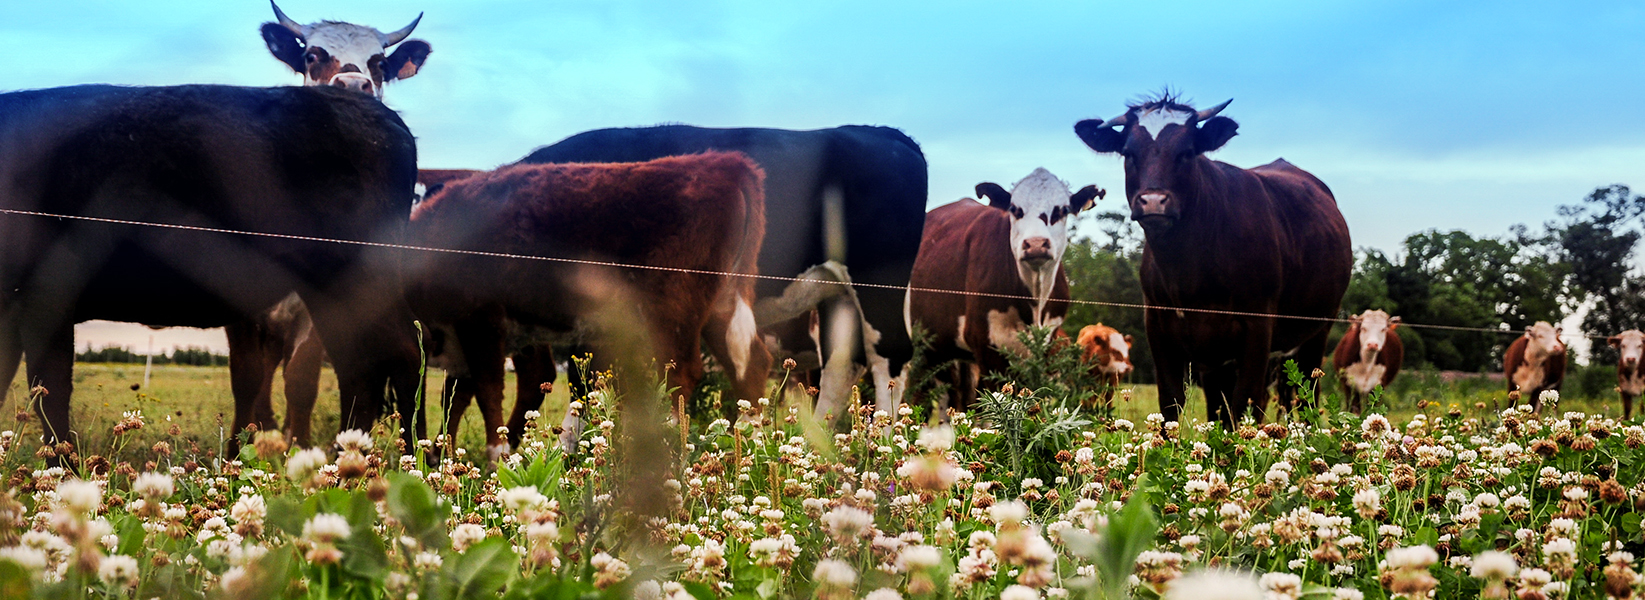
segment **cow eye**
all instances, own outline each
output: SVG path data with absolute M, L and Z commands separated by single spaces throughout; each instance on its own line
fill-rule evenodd
M 1010 213 L 1014 218 L 1019 219 L 1023 218 L 1025 216 L 1025 212 L 1019 207 L 1012 205 L 1010 208 Z

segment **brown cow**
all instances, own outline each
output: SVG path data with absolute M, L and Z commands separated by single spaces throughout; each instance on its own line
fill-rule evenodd
M 1559 338 L 1563 330 L 1546 322 L 1539 321 L 1511 343 L 1504 357 L 1505 377 L 1509 392 L 1518 392 L 1522 401 L 1530 402 L 1534 409 L 1540 409 L 1541 394 L 1546 391 L 1557 392 L 1562 382 L 1566 365 L 1566 347 Z
M 963 409 L 974 400 L 977 379 L 1004 370 L 1007 362 L 1001 351 L 1025 352 L 1017 335 L 1031 325 L 1057 328 L 1067 312 L 1068 283 L 1061 269 L 1062 254 L 1067 244 L 1067 219 L 1104 194 L 1092 185 L 1071 194 L 1068 185 L 1041 167 L 1016 184 L 1010 193 L 995 183 L 981 183 L 975 188 L 979 197 L 989 198 L 989 206 L 967 198 L 932 210 L 926 217 L 920 248 L 911 277 L 907 302 L 909 327 L 918 322 L 930 333 L 933 365 L 952 360 L 975 362 L 977 372 L 961 364 L 953 375 L 958 408 Z M 976 292 L 995 296 L 929 292 L 917 288 Z
M 1077 341 L 1082 348 L 1082 358 L 1089 368 L 1092 375 L 1107 386 L 1100 397 L 1104 406 L 1111 408 L 1114 391 L 1119 386 L 1121 377 L 1129 373 L 1133 367 L 1129 357 L 1129 352 L 1133 342 L 1133 337 L 1101 323 L 1085 326 L 1080 330 Z
M 1635 328 L 1607 339 L 1607 343 L 1619 350 L 1618 374 L 1618 389 L 1624 408 L 1624 419 L 1630 419 L 1633 400 L 1645 392 L 1645 372 L 1642 372 L 1641 363 L 1645 353 L 1645 334 Z
M 739 398 L 753 399 L 762 394 L 771 359 L 755 329 L 751 307 L 754 279 L 727 274 L 754 275 L 764 228 L 761 170 L 740 153 L 710 152 L 638 163 L 515 165 L 448 183 L 414 209 L 409 238 L 423 246 L 637 265 L 650 268 L 630 268 L 432 252 L 417 257 L 408 277 L 408 297 L 420 319 L 449 327 L 468 375 L 473 377 L 486 426 L 489 451 L 495 456 L 507 448 L 497 429 L 502 425 L 505 329 L 508 322 L 565 331 L 594 328 L 597 358 L 603 333 L 589 318 L 602 308 L 601 289 L 624 288 L 640 318 L 660 361 L 670 364 L 668 384 L 687 394 L 702 376 L 701 339 L 727 369 Z
M 1130 107 L 1123 115 L 1107 121 L 1087 120 L 1076 123 L 1075 132 L 1093 151 L 1122 155 L 1131 217 L 1146 231 L 1140 278 L 1146 302 L 1155 307 L 1145 313 L 1146 329 L 1156 366 L 1161 412 L 1168 422 L 1178 420 L 1191 367 L 1206 392 L 1209 416 L 1231 430 L 1254 401 L 1259 418 L 1267 398 L 1273 357 L 1294 359 L 1305 374 L 1318 366 L 1323 358 L 1330 321 L 1202 312 L 1208 310 L 1328 319 L 1337 313 L 1354 265 L 1348 228 L 1329 189 L 1321 180 L 1281 159 L 1249 170 L 1206 158 L 1203 154 L 1220 148 L 1236 134 L 1237 122 L 1217 115 L 1228 103 L 1198 112 L 1168 95 Z M 1282 385 L 1282 400 L 1294 397 L 1295 391 Z
M 1400 317 L 1391 317 L 1383 310 L 1366 310 L 1360 315 L 1352 317 L 1350 327 L 1335 349 L 1333 363 L 1348 402 L 1348 409 L 1356 413 L 1361 412 L 1363 396 L 1379 386 L 1386 387 L 1394 378 L 1402 365 L 1403 347 L 1396 330 L 1400 322 Z

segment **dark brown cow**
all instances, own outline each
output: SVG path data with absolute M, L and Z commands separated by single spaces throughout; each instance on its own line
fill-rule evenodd
M 415 258 L 408 279 L 408 296 L 419 318 L 450 328 L 466 374 L 474 378 L 492 454 L 507 448 L 501 435 L 505 330 L 508 322 L 563 331 L 593 328 L 597 359 L 605 332 L 591 318 L 616 298 L 630 298 L 622 308 L 635 310 L 660 360 L 670 364 L 668 384 L 688 394 L 702 376 L 701 339 L 733 378 L 736 397 L 754 399 L 763 393 L 770 357 L 756 331 L 751 310 L 754 279 L 721 273 L 754 275 L 764 228 L 761 170 L 740 153 L 711 152 L 638 163 L 516 165 L 448 183 L 413 211 L 410 238 L 424 246 L 639 265 L 652 268 L 629 268 L 431 252 Z
M 1627 331 L 1607 339 L 1608 344 L 1618 349 L 1619 354 L 1618 371 L 1618 389 L 1624 408 L 1624 419 L 1630 419 L 1633 400 L 1645 392 L 1645 372 L 1641 368 L 1641 363 L 1645 356 L 1645 334 L 1636 329 Z
M 1566 366 L 1566 347 L 1560 339 L 1562 329 L 1545 322 L 1539 321 L 1511 343 L 1504 357 L 1504 372 L 1509 392 L 1519 392 L 1521 401 L 1531 403 L 1534 409 L 1540 409 L 1541 394 L 1546 391 L 1557 392 L 1562 382 Z
M 1087 365 L 1092 375 L 1106 386 L 1100 398 L 1104 406 L 1111 408 L 1114 391 L 1118 388 L 1121 378 L 1132 370 L 1132 364 L 1129 358 L 1129 351 L 1133 342 L 1133 337 L 1101 323 L 1084 327 L 1080 330 L 1077 340 L 1082 349 L 1082 359 Z
M 1200 112 L 1168 96 L 1131 106 L 1115 119 L 1080 121 L 1074 131 L 1093 151 L 1122 155 L 1132 219 L 1143 225 L 1146 243 L 1139 273 L 1146 303 L 1159 307 L 1145 312 L 1147 334 L 1155 360 L 1161 411 L 1169 422 L 1179 419 L 1191 365 L 1207 395 L 1209 417 L 1232 429 L 1252 402 L 1266 403 L 1273 356 L 1294 359 L 1305 374 L 1318 366 L 1323 357 L 1329 325 L 1326 321 L 1184 311 L 1177 308 L 1325 318 L 1335 316 L 1349 280 L 1353 262 L 1348 229 L 1328 187 L 1317 178 L 1283 160 L 1249 170 L 1206 158 L 1204 153 L 1218 149 L 1235 135 L 1238 124 L 1218 114 L 1228 103 Z M 1295 390 L 1283 389 L 1281 398 L 1290 399 Z
M 1361 411 L 1363 396 L 1379 386 L 1386 387 L 1396 376 L 1402 364 L 1403 348 L 1396 330 L 1400 322 L 1400 317 L 1391 317 L 1383 310 L 1367 310 L 1360 315 L 1352 317 L 1350 327 L 1334 351 L 1333 365 L 1348 401 L 1348 409 L 1357 413 Z
M 1067 244 L 1067 220 L 1104 193 L 1092 185 L 1071 194 L 1066 184 L 1044 169 L 1037 169 L 1007 192 L 995 183 L 978 184 L 977 194 L 990 200 L 989 206 L 966 198 L 928 212 L 910 283 L 907 322 L 921 324 L 931 336 L 932 364 L 958 360 L 953 383 L 959 409 L 964 410 L 975 398 L 977 380 L 1007 368 L 1003 351 L 1025 352 L 1018 334 L 1030 326 L 1058 327 L 1067 313 L 1068 283 L 1061 269 L 1062 254 Z M 919 288 L 975 292 L 983 295 L 930 292 Z M 971 361 L 978 367 L 974 372 L 964 361 Z

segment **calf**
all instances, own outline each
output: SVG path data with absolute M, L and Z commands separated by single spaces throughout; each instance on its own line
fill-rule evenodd
M 1335 349 L 1333 363 L 1348 401 L 1348 409 L 1357 413 L 1361 411 L 1363 396 L 1378 386 L 1388 386 L 1401 367 L 1403 354 L 1402 344 L 1395 330 L 1400 322 L 1400 317 L 1391 317 L 1383 310 L 1367 310 L 1360 315 L 1352 317 L 1350 327 Z
M 1625 420 L 1631 418 L 1631 407 L 1634 399 L 1645 392 L 1645 374 L 1641 370 L 1642 354 L 1645 354 L 1645 334 L 1636 329 L 1626 331 L 1618 335 L 1608 338 L 1607 342 L 1619 350 L 1618 375 L 1618 390 L 1623 404 Z
M 1029 326 L 1058 327 L 1067 311 L 1068 283 L 1061 269 L 1062 252 L 1067 245 L 1067 219 L 1105 194 L 1093 185 L 1070 194 L 1069 186 L 1041 167 L 1017 183 L 1009 193 L 996 183 L 978 183 L 976 193 L 991 202 L 986 206 L 973 199 L 962 199 L 929 212 L 906 297 L 909 327 L 918 322 L 932 335 L 932 364 L 953 360 L 970 361 L 977 365 L 976 379 L 1003 370 L 1007 363 L 1002 351 L 1026 352 L 1017 335 Z M 963 409 L 975 398 L 975 380 L 962 367 L 953 382 L 958 393 L 958 408 Z M 925 290 L 953 290 L 967 293 L 934 292 Z
M 1081 328 L 1077 340 L 1082 349 L 1082 356 L 1092 375 L 1107 386 L 1102 392 L 1101 401 L 1105 407 L 1112 408 L 1112 398 L 1121 378 L 1132 370 L 1132 364 L 1129 358 L 1129 352 L 1134 338 L 1130 335 L 1121 334 L 1118 330 L 1100 323 Z
M 1510 345 L 1504 358 L 1506 380 L 1509 392 L 1518 392 L 1522 400 L 1528 401 L 1539 410 L 1541 391 L 1558 390 L 1564 376 L 1566 357 L 1566 348 L 1559 338 L 1562 329 L 1545 322 L 1537 322 Z
M 517 165 L 447 183 L 413 210 L 410 238 L 422 246 L 555 258 L 581 262 L 546 261 L 433 252 L 416 257 L 408 279 L 408 297 L 420 318 L 449 328 L 467 375 L 474 378 L 492 456 L 508 449 L 497 428 L 502 425 L 505 333 L 508 322 L 568 332 L 578 330 L 593 332 L 595 356 L 610 360 L 609 335 L 617 332 L 598 316 L 613 308 L 634 309 L 639 317 L 616 326 L 641 325 L 660 361 L 668 365 L 668 385 L 688 395 L 702 376 L 700 339 L 727 370 L 738 398 L 753 399 L 762 394 L 771 359 L 756 331 L 752 311 L 754 275 L 764 228 L 761 170 L 740 153 L 711 152 L 639 163 Z

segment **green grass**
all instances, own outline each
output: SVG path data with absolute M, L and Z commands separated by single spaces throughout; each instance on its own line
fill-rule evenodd
M 122 419 L 123 412 L 141 410 L 147 423 L 143 429 L 127 434 L 118 457 L 125 460 L 147 460 L 155 456 L 151 449 L 157 442 L 166 441 L 181 454 L 196 446 L 201 454 L 211 451 L 220 456 L 232 423 L 234 406 L 227 367 L 155 366 L 147 389 L 132 390 L 143 381 L 144 366 L 132 364 L 77 363 L 75 367 L 72 423 L 81 436 L 81 447 L 86 454 L 108 454 L 113 442 L 111 428 Z M 328 443 L 339 431 L 339 396 L 335 374 L 327 367 L 322 375 L 313 422 L 314 444 Z M 477 407 L 472 406 L 463 418 L 457 444 L 476 456 L 484 456 L 484 429 Z M 18 431 L 23 441 L 22 450 L 33 453 L 41 429 L 31 412 L 25 412 L 21 422 L 10 420 L 0 427 Z M 10 385 L 4 413 L 9 420 L 26 408 L 24 379 L 21 374 Z M 563 375 L 542 409 L 546 415 L 563 415 L 567 394 Z M 431 435 L 443 427 L 443 411 L 438 401 L 425 404 Z M 285 408 L 284 388 L 277 376 L 273 392 L 274 413 L 283 421 Z M 436 369 L 426 379 L 429 388 L 438 392 L 442 387 L 445 375 Z M 506 409 L 512 409 L 514 398 L 514 374 L 509 372 L 506 383 Z

